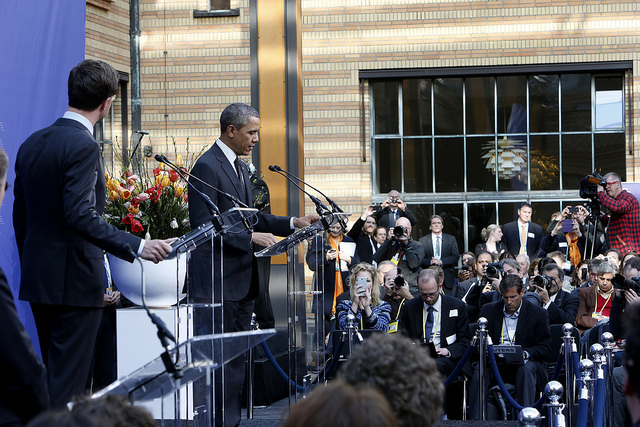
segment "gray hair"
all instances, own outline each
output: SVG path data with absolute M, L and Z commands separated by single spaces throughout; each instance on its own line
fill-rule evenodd
M 598 276 L 609 273 L 615 274 L 616 270 L 612 264 L 608 262 L 604 262 L 598 266 L 597 272 Z
M 507 258 L 503 260 L 503 265 L 506 264 L 510 265 L 511 266 L 516 269 L 517 272 L 520 273 L 520 266 L 516 260 L 515 259 Z

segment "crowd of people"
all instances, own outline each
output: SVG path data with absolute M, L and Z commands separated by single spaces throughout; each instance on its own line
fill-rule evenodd
M 552 216 L 546 230 L 531 221 L 533 209 L 529 203 L 522 203 L 513 222 L 504 225 L 488 224 L 481 233 L 486 243 L 476 245 L 475 251 L 460 253 L 455 237 L 443 232 L 444 219 L 438 214 L 430 218 L 430 234 L 418 237 L 411 236 L 417 219 L 405 205 L 398 191 L 391 191 L 379 211 L 370 205 L 349 231 L 341 230 L 355 245 L 348 256 L 340 247 L 327 244 L 327 238 L 341 231 L 338 223 L 327 233 L 321 259 L 316 254 L 319 243 L 312 240 L 306 262 L 314 273 L 314 284 L 324 295 L 324 334 L 354 326 L 346 323 L 347 314 L 351 312 L 358 328 L 401 334 L 430 348 L 442 378 L 447 378 L 456 367 L 469 346 L 476 322 L 482 317 L 488 320 L 487 330 L 494 344 L 521 346 L 521 361 L 499 359 L 502 379 L 514 384 L 516 401 L 525 406 L 532 405 L 548 380 L 546 362 L 556 362 L 558 355 L 551 354 L 552 342 L 551 330 L 567 323 L 574 325 L 581 333 L 581 350 L 583 355 L 605 330 L 611 330 L 617 340 L 621 341 L 625 333 L 618 318 L 626 307 L 639 299 L 640 279 L 640 257 L 634 235 L 640 227 L 635 218 L 640 211 L 636 198 L 622 189 L 618 175 L 612 173 L 605 175 L 605 186 L 599 188 L 598 197 L 609 214 L 590 222 L 590 212 L 582 205 L 566 207 Z M 480 417 L 477 394 L 469 393 L 468 400 L 471 419 Z M 477 371 L 471 363 L 465 370 L 471 381 L 470 390 L 477 390 Z M 349 285 L 340 296 L 333 280 L 338 278 Z M 367 285 L 362 292 L 357 287 L 357 278 L 366 272 Z M 346 262 L 340 269 L 330 254 L 332 249 Z M 387 237 L 381 242 L 376 237 L 382 223 Z M 331 280 L 327 288 L 327 275 Z M 375 267 L 379 277 L 372 272 Z

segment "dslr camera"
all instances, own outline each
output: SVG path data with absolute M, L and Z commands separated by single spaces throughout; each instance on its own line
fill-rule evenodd
M 398 225 L 392 228 L 392 237 L 394 240 L 402 237 L 406 234 L 407 230 L 404 226 Z
M 398 204 L 396 203 L 398 203 L 400 199 L 397 197 L 391 197 L 390 199 L 390 203 Z
M 501 275 L 504 276 L 503 262 L 498 262 L 496 263 L 490 263 L 486 266 L 485 275 L 489 278 L 491 279 L 500 277 Z
M 616 289 L 625 290 L 632 290 L 636 292 L 636 294 L 640 295 L 640 277 L 633 277 L 629 279 L 620 274 L 616 274 L 612 280 L 613 287 Z
M 553 283 L 553 279 L 549 276 L 544 274 L 536 276 L 533 279 L 533 284 L 537 286 L 545 289 L 549 291 Z

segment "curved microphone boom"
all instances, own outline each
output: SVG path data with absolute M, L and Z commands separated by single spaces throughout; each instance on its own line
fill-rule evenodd
M 272 165 L 267 168 L 272 171 L 278 173 L 284 177 L 304 193 L 309 196 L 313 203 L 315 204 L 317 213 L 321 216 L 325 216 L 330 213 L 329 208 L 322 203 L 319 199 L 311 194 L 305 190 L 288 176 L 289 174 L 278 166 L 276 165 Z

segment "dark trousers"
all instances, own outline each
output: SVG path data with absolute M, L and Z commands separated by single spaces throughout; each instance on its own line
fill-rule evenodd
M 117 380 L 117 353 L 116 306 L 104 307 L 101 323 L 96 340 L 95 349 L 86 386 L 87 390 L 97 391 L 109 385 Z
M 102 315 L 102 308 L 80 307 L 31 303 L 32 310 L 38 334 L 43 361 L 47 369 L 47 377 L 51 408 L 62 408 L 74 397 L 83 394 L 90 369 L 96 338 Z
M 217 369 L 214 373 L 215 390 L 207 389 L 205 380 L 196 381 L 194 388 L 194 406 L 204 405 L 208 394 L 215 393 L 212 398 L 215 402 L 215 425 L 231 427 L 239 425 L 241 419 L 242 393 L 245 377 L 245 353 L 224 364 L 223 369 Z M 194 316 L 196 335 L 203 335 L 211 333 L 215 324 L 215 333 L 228 332 L 249 331 L 254 304 L 253 300 L 248 299 L 235 302 L 223 302 L 223 316 L 219 315 L 221 309 L 215 309 L 213 318 L 210 309 L 197 310 Z M 224 329 L 221 328 L 224 321 Z
M 529 361 L 521 366 L 500 365 L 499 368 L 501 377 L 504 383 L 510 383 L 515 384 L 516 395 L 515 400 L 524 407 L 531 407 L 536 401 L 537 378 L 543 368 L 539 362 Z M 468 390 L 471 419 L 476 420 L 480 419 L 480 413 L 481 409 L 479 399 L 479 375 L 477 365 L 474 369 Z M 493 380 L 492 370 L 489 361 L 487 361 L 487 378 L 485 383 L 486 387 L 484 394 L 486 402 L 488 395 L 488 390 L 489 386 Z

